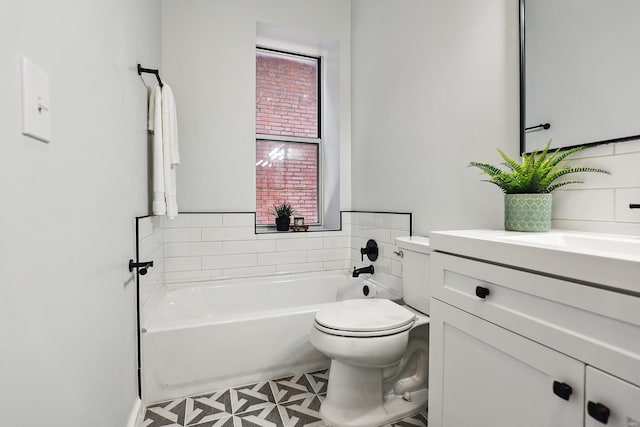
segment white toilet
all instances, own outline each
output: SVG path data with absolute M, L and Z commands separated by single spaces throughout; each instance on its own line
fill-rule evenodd
M 323 420 L 335 427 L 371 427 L 380 426 L 422 411 L 426 408 L 428 393 L 428 322 L 430 289 L 429 284 L 429 238 L 415 236 L 397 238 L 396 243 L 402 252 L 403 282 L 403 297 L 406 307 L 386 299 L 358 299 L 336 302 L 318 311 L 311 333 L 311 344 L 331 359 L 328 389 L 320 410 Z

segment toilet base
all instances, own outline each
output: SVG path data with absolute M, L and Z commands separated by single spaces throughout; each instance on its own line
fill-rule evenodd
M 417 413 L 426 408 L 428 399 L 428 388 L 422 388 L 409 393 L 411 401 L 396 395 L 391 392 L 383 397 L 382 369 L 376 368 L 365 368 L 350 366 L 332 359 L 328 387 L 327 396 L 320 408 L 320 414 L 323 420 L 334 427 L 377 427 L 398 420 Z

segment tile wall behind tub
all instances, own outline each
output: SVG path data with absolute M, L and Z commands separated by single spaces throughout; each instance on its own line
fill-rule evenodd
M 362 212 L 344 212 L 343 217 L 343 224 L 348 221 L 351 227 L 351 265 L 358 268 L 373 264 L 375 269 L 374 278 L 381 283 L 401 293 L 402 289 L 402 269 L 401 258 L 393 252 L 398 250 L 395 241 L 396 237 L 411 235 L 411 215 L 407 213 L 384 213 Z M 365 247 L 368 239 L 376 240 L 379 250 L 379 256 L 377 260 L 372 262 L 365 256 L 361 262 L 360 248 Z
M 570 165 L 595 167 L 608 170 L 612 175 L 588 173 L 576 177 L 585 184 L 569 185 L 553 192 L 553 228 L 636 235 L 640 235 L 640 209 L 629 209 L 629 203 L 640 203 L 640 140 L 591 147 L 571 157 Z
M 344 224 L 341 231 L 311 232 L 292 232 L 256 234 L 254 225 L 255 217 L 253 213 L 209 213 L 196 214 L 182 213 L 172 220 L 164 220 L 163 232 L 164 236 L 164 283 L 173 283 L 208 280 L 226 277 L 240 277 L 270 275 L 282 273 L 342 269 L 349 268 L 350 236 L 350 224 Z
M 139 261 L 154 261 L 154 267 L 148 269 L 147 275 L 139 275 L 141 324 L 144 328 L 150 315 L 150 307 L 154 307 L 158 299 L 162 295 L 164 279 L 163 228 L 162 229 L 163 217 L 147 217 L 137 218 L 138 251 L 139 257 Z

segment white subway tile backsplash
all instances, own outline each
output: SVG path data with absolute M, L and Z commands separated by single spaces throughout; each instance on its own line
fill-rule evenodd
M 192 256 L 213 255 L 222 254 L 223 242 L 174 242 L 172 243 L 165 243 L 165 251 L 164 255 L 167 257 Z
M 376 224 L 376 214 L 371 212 L 360 212 L 359 215 L 359 219 L 358 223 L 361 225 L 370 226 L 375 226 Z
M 373 264 L 376 272 L 383 272 L 391 274 L 392 270 L 392 266 L 391 268 L 392 263 L 390 259 L 382 257 L 377 257 L 379 258 L 375 261 L 370 264 Z M 367 261 L 365 257 L 365 265 Z
M 615 144 L 610 144 L 615 146 L 614 150 L 616 154 L 621 154 L 635 152 L 640 152 L 640 140 L 634 140 L 632 141 L 619 142 Z
M 138 218 L 137 222 L 138 230 L 138 239 L 140 240 L 144 239 L 157 232 L 161 230 L 162 226 L 162 221 L 161 217 L 153 216 L 148 216 L 150 217 Z
M 200 228 L 165 228 L 163 232 L 164 243 L 171 242 L 188 242 L 201 241 L 202 232 Z
M 258 255 L 258 265 L 275 265 L 280 264 L 301 263 L 307 261 L 307 253 L 303 251 L 291 251 L 287 252 L 283 252 L 265 253 Z
M 408 233 L 410 229 L 410 215 L 408 214 L 403 215 L 401 214 L 375 213 L 375 226 L 378 228 L 390 228 L 402 230 L 406 231 Z
M 202 269 L 228 268 L 247 267 L 252 267 L 257 265 L 257 254 L 231 254 L 229 255 L 203 256 L 202 259 Z
M 396 245 L 382 242 L 378 242 L 378 246 L 379 254 L 380 257 L 384 257 L 392 259 L 396 259 L 398 255 L 394 254 L 394 251 L 398 251 L 398 249 Z
M 202 241 L 213 241 L 236 240 L 255 240 L 257 239 L 254 228 L 250 227 L 221 227 L 217 228 L 202 228 Z
M 349 259 L 342 259 L 344 260 L 329 261 L 325 261 L 323 264 L 324 270 L 350 270 L 351 263 Z
M 227 268 L 223 269 L 223 275 L 226 277 L 244 277 L 259 276 L 272 275 L 276 273 L 275 265 L 271 265 L 269 266 L 241 267 L 237 268 Z
M 640 223 L 640 209 L 630 209 L 629 204 L 640 204 L 640 188 L 631 188 L 629 189 L 619 189 L 615 190 L 615 220 L 619 222 L 631 222 Z
M 139 243 L 140 253 L 154 259 L 156 266 L 142 283 L 145 287 L 143 291 L 145 300 L 153 293 L 163 289 L 163 284 L 210 280 L 231 277 L 243 277 L 323 270 L 350 270 L 354 265 L 360 267 L 372 263 L 367 260 L 361 264 L 359 250 L 371 237 L 378 242 L 380 250 L 378 261 L 374 263 L 379 273 L 378 280 L 386 274 L 396 280 L 401 272 L 401 265 L 394 257 L 395 235 L 409 235 L 409 215 L 378 214 L 370 212 L 347 212 L 343 214 L 342 230 L 315 232 L 255 233 L 255 215 L 243 213 L 207 214 L 180 214 L 175 221 L 170 222 L 161 217 L 139 219 L 139 236 L 145 236 Z
M 384 272 L 376 272 L 374 275 L 374 280 L 375 280 L 382 284 L 389 289 L 395 292 L 401 297 L 403 290 L 402 283 L 402 279 L 398 277 L 388 273 Z
M 391 243 L 391 237 L 390 229 L 380 228 L 360 228 L 359 236 L 365 239 L 365 241 L 371 239 L 375 240 L 379 243 L 380 242 Z
M 614 189 L 605 189 L 603 190 L 566 190 L 554 192 L 552 208 L 553 209 L 552 218 L 557 219 L 589 220 L 592 221 L 614 221 Z
M 255 215 L 252 213 L 224 213 L 222 216 L 222 226 L 227 227 L 248 227 L 255 228 Z
M 323 239 L 320 237 L 316 237 L 312 238 L 292 239 L 280 240 L 276 241 L 276 247 L 277 251 L 300 251 L 316 249 L 321 249 L 323 246 Z
M 222 220 L 222 214 L 198 214 L 181 213 L 178 216 L 171 220 L 167 219 L 164 220 L 164 228 L 192 228 L 215 227 L 219 227 L 223 225 Z
M 402 277 L 402 265 L 401 261 L 397 261 L 393 260 L 391 262 L 391 274 L 398 277 Z
M 202 261 L 201 257 L 164 257 L 164 268 L 165 272 L 186 271 L 194 270 L 198 270 L 202 268 Z
M 222 277 L 223 269 L 211 269 L 209 270 L 197 270 L 187 271 L 173 272 L 169 272 L 165 274 L 165 283 L 170 284 L 185 283 L 196 281 L 204 281 L 216 279 Z
M 276 273 L 296 273 L 303 272 L 318 271 L 323 270 L 323 262 L 306 262 L 308 263 L 286 264 L 280 264 L 276 265 Z
M 339 248 L 337 249 L 330 249 L 314 250 L 308 251 L 307 256 L 308 261 L 312 262 L 315 261 L 333 261 L 337 260 L 346 259 L 350 251 L 346 248 Z
M 139 241 L 138 246 L 138 251 L 140 259 L 144 259 L 148 258 L 149 254 L 154 252 L 162 248 L 163 244 L 163 238 L 162 231 L 160 230 L 156 232 Z
M 343 228 L 345 224 L 350 224 L 354 223 L 354 216 L 357 216 L 357 213 L 349 212 L 342 212 L 341 215 L 341 219 Z
M 272 240 L 252 240 L 248 241 L 227 241 L 221 242 L 224 254 L 236 254 L 251 253 L 274 252 L 276 249 L 276 242 Z
M 391 229 L 390 232 L 390 241 L 392 244 L 396 244 L 396 240 L 398 237 L 409 236 L 409 232 L 402 230 Z
M 350 247 L 350 240 L 349 236 L 340 236 L 338 237 L 327 237 L 323 238 L 323 243 L 322 247 L 326 249 L 337 248 L 346 248 Z
M 632 187 L 640 185 L 640 179 L 638 178 L 637 165 L 640 164 L 640 151 L 613 156 L 589 158 L 582 159 L 571 162 L 571 166 L 592 167 L 604 169 L 610 172 L 610 175 L 598 173 L 579 173 L 563 177 L 584 182 L 579 184 L 572 184 L 563 188 L 570 189 L 579 189 L 584 190 L 589 189 L 612 188 Z
M 640 236 L 640 223 L 601 221 L 591 221 L 569 220 L 552 220 L 552 228 L 565 230 L 584 231 L 588 232 L 605 233 L 618 234 L 625 235 Z

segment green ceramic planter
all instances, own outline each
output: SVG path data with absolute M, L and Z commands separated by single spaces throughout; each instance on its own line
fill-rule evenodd
M 551 227 L 552 194 L 548 193 L 542 194 L 505 194 L 505 229 L 512 231 L 521 231 L 540 232 L 549 231 Z

